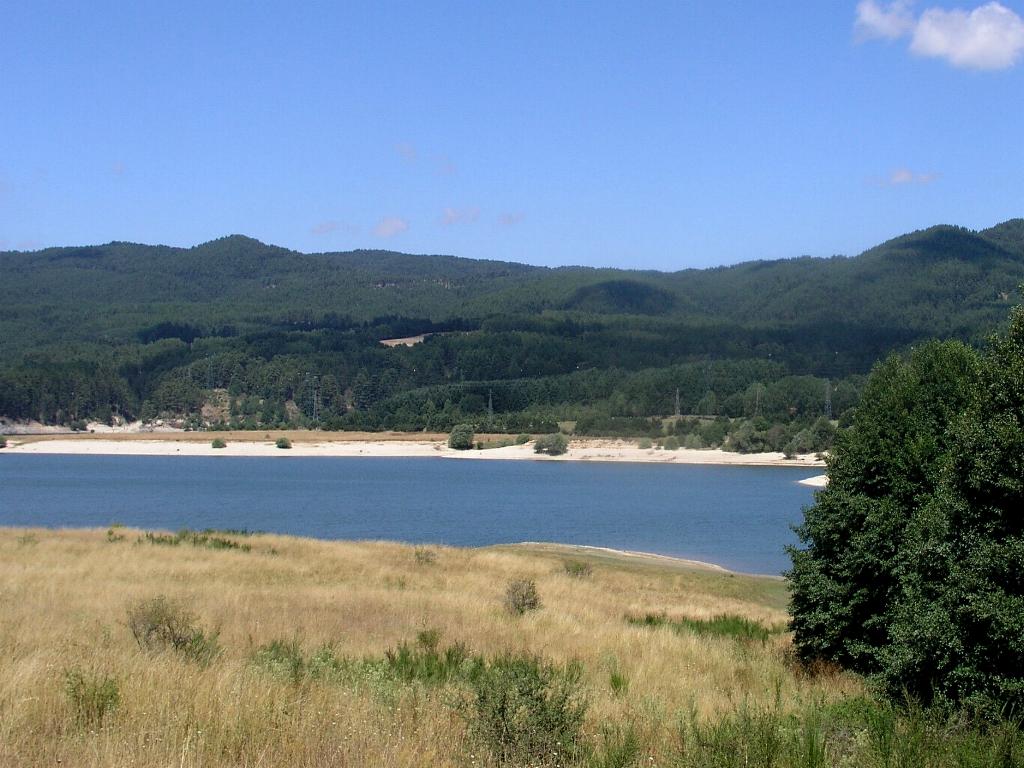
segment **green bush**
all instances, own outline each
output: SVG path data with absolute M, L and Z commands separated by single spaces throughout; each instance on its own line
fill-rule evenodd
M 7 441 L 6 437 L 0 437 L 0 449 L 8 447 L 7 446 Z
M 139 601 L 128 608 L 128 626 L 139 646 L 145 650 L 153 652 L 172 650 L 197 663 L 208 664 L 221 653 L 217 632 L 207 633 L 195 625 L 195 617 L 182 606 L 162 595 L 155 598 Z
M 292 444 L 289 438 L 283 436 L 278 438 L 275 442 L 276 447 L 279 449 L 292 449 Z
M 568 449 L 568 440 L 565 435 L 558 433 L 553 433 L 536 438 L 534 445 L 534 452 L 538 454 L 544 454 L 553 456 L 562 455 L 566 453 Z
M 481 657 L 472 657 L 466 647 L 458 643 L 441 650 L 439 646 L 440 640 L 440 631 L 427 629 L 418 633 L 415 647 L 404 643 L 396 649 L 386 651 L 385 656 L 386 668 L 389 674 L 405 683 L 416 682 L 428 685 L 443 685 L 451 681 L 462 680 L 479 673 L 485 664 Z
M 637 440 L 637 447 L 641 449 L 648 449 L 652 448 L 653 444 L 652 439 L 644 437 Z
M 581 730 L 586 710 L 586 703 L 580 691 L 580 669 L 576 665 L 560 668 L 530 656 L 505 656 L 494 660 L 472 680 L 472 699 L 467 712 L 469 731 L 472 737 L 486 748 L 498 765 L 552 766 L 569 764 L 581 754 L 583 746 Z
M 215 449 L 222 449 L 226 447 L 226 442 L 221 438 L 215 438 L 211 443 L 211 447 Z
M 678 438 L 674 436 L 669 436 L 662 441 L 662 446 L 665 450 L 669 450 L 673 451 L 677 450 L 681 447 L 680 442 Z
M 522 615 L 529 611 L 538 610 L 541 606 L 541 601 L 534 581 L 529 579 L 512 580 L 507 586 L 504 601 L 506 609 L 514 615 Z
M 572 560 L 568 560 L 563 562 L 563 567 L 566 574 L 574 578 L 586 578 L 591 576 L 593 571 L 592 565 L 584 561 Z
M 88 676 L 79 667 L 65 671 L 65 692 L 75 715 L 76 721 L 81 725 L 89 727 L 100 725 L 104 719 L 116 709 L 120 702 L 119 688 L 116 679 L 105 676 Z
M 524 445 L 528 443 L 532 439 L 530 435 L 525 433 L 523 434 L 519 434 L 515 439 L 515 445 Z
M 474 448 L 474 427 L 469 424 L 459 424 L 454 427 L 449 435 L 448 446 L 453 449 L 458 450 L 468 450 Z
M 849 430 L 840 434 L 828 464 L 829 485 L 817 494 L 798 532 L 803 547 L 793 550 L 791 608 L 795 647 L 803 660 L 823 659 L 870 676 L 893 698 L 910 697 L 951 706 L 965 705 L 995 715 L 1005 710 L 1024 711 L 1024 584 L 1020 567 L 1024 543 L 1024 388 L 1024 311 L 1016 309 L 1008 333 L 992 341 L 984 355 L 954 341 L 920 346 L 905 360 L 893 357 L 874 368 Z
M 287 641 L 276 639 L 258 648 L 253 658 L 254 663 L 276 675 L 284 678 L 297 685 L 304 680 L 307 670 L 307 663 L 297 638 Z
M 695 433 L 685 435 L 683 442 L 683 447 L 690 450 L 701 450 L 705 447 L 704 442 L 699 434 Z

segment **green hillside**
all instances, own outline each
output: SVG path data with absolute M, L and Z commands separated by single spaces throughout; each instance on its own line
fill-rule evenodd
M 235 235 L 186 249 L 125 243 L 0 254 L 0 416 L 58 422 L 91 418 L 179 416 L 196 425 L 214 421 L 254 427 L 311 423 L 338 428 L 444 429 L 463 419 L 510 431 L 553 429 L 556 422 L 575 421 L 584 431 L 662 434 L 661 418 L 679 412 L 714 417 L 761 419 L 754 430 L 765 438 L 771 425 L 783 425 L 787 441 L 830 407 L 836 417 L 855 403 L 860 379 L 878 358 L 929 337 L 957 337 L 976 344 L 1000 325 L 1024 280 L 1024 219 L 1014 219 L 981 232 L 943 225 L 895 238 L 858 256 L 747 262 L 730 267 L 669 273 L 576 267 L 546 268 L 520 264 L 379 251 L 303 254 Z M 694 434 L 704 444 L 720 444 L 716 429 L 684 421 L 679 438 Z M 433 333 L 415 347 L 385 348 L 380 339 Z M 203 404 L 222 406 L 215 416 L 199 416 Z

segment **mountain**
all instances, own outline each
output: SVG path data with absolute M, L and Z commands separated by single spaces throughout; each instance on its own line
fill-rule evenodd
M 801 376 L 853 382 L 881 356 L 935 336 L 979 343 L 1003 322 L 1024 281 L 1024 218 L 979 231 L 942 225 L 900 236 L 856 256 L 748 262 L 714 269 L 664 272 L 576 267 L 547 268 L 514 263 L 374 250 L 303 254 L 236 234 L 188 248 L 123 243 L 0 253 L 0 377 L 0 415 L 66 419 L 71 413 L 121 411 L 194 411 L 216 390 L 229 389 L 233 398 L 254 398 L 269 424 L 288 408 L 306 410 L 304 382 L 314 375 L 335 387 L 332 412 L 338 420 L 380 428 L 403 407 L 405 423 L 423 422 L 416 410 L 427 405 L 472 414 L 499 387 L 517 397 L 501 395 L 500 408 L 519 413 L 542 407 L 546 419 L 590 413 L 644 417 L 672 412 L 667 392 L 685 388 L 689 411 L 714 393 L 714 413 L 737 411 L 744 388 Z M 433 334 L 417 348 L 390 350 L 380 347 L 381 338 Z M 778 414 L 803 413 L 791 381 Z M 658 379 L 657 395 L 637 384 Z M 714 385 L 714 367 L 732 370 Z M 89 406 L 71 404 L 89 390 Z

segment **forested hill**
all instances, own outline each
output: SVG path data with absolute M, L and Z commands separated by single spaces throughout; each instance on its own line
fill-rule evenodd
M 406 397 L 405 415 L 425 405 L 465 418 L 485 391 L 494 401 L 491 414 L 540 408 L 548 419 L 597 413 L 601 418 L 662 416 L 675 410 L 665 392 L 682 389 L 681 409 L 731 415 L 741 390 L 792 376 L 818 376 L 836 384 L 866 371 L 878 357 L 923 339 L 954 336 L 976 343 L 1001 324 L 1024 279 L 1024 219 L 1015 219 L 980 232 L 942 225 L 896 238 L 858 256 L 747 262 L 730 267 L 669 273 L 576 267 L 546 268 L 512 263 L 367 250 L 307 255 L 235 235 L 187 249 L 126 243 L 0 253 L 0 409 L 4 415 L 52 420 L 115 411 L 125 414 L 196 410 L 214 390 L 231 390 L 233 399 L 253 397 L 291 419 L 312 417 L 303 401 L 306 377 L 326 378 L 336 391 L 325 410 L 317 393 L 317 418 L 379 426 L 397 426 L 395 397 Z M 624 384 L 654 371 L 665 378 L 655 403 Z M 381 338 L 436 333 L 414 349 L 384 349 Z M 746 366 L 756 371 L 711 381 L 723 366 Z M 542 396 L 522 388 L 544 380 L 553 394 Z M 160 387 L 189 391 L 165 398 Z M 64 389 L 77 382 L 73 404 Z M 601 383 L 573 389 L 583 378 Z

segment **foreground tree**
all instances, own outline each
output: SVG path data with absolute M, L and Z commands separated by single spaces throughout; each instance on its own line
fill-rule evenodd
M 1024 709 L 1024 313 L 1015 311 L 1008 334 L 993 341 L 983 356 L 956 342 L 931 343 L 913 352 L 905 362 L 894 357 L 875 367 L 850 429 L 839 437 L 828 466 L 829 486 L 818 494 L 797 532 L 803 546 L 792 549 L 792 623 L 797 651 L 804 660 L 824 659 L 873 677 L 892 697 L 908 694 L 925 702 L 961 704 L 990 711 L 1011 707 Z

